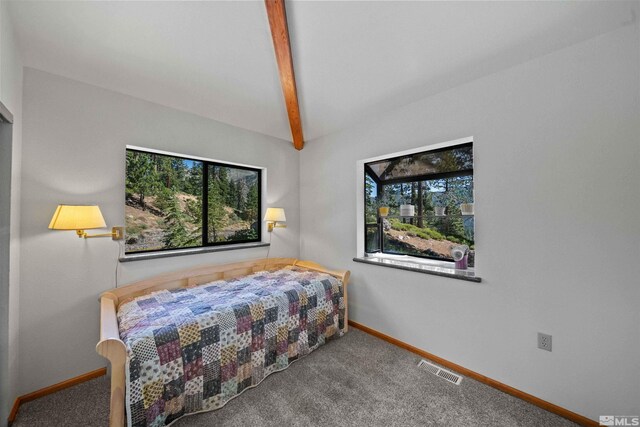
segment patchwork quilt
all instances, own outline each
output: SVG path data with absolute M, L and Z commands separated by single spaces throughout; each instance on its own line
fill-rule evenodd
M 166 426 L 185 414 L 217 409 L 247 388 L 257 385 L 269 374 L 286 368 L 290 363 L 312 351 L 329 339 L 342 335 L 344 327 L 343 285 L 339 279 L 323 273 L 288 267 L 277 271 L 262 271 L 249 276 L 223 281 L 218 281 L 190 288 L 161 291 L 139 297 L 122 304 L 118 311 L 120 335 L 127 347 L 127 416 L 129 426 Z

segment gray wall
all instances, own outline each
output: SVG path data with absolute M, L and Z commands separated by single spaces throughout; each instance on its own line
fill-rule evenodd
M 640 183 L 640 38 L 637 23 L 406 106 L 307 144 L 301 155 L 301 256 L 337 268 L 351 268 L 350 315 L 354 320 L 475 371 L 593 419 L 602 414 L 640 414 L 640 287 L 638 283 Z M 476 229 L 477 269 L 484 282 L 479 284 L 355 263 L 356 245 L 356 179 L 356 160 L 468 136 L 475 136 Z M 536 349 L 536 334 L 539 330 L 553 335 L 554 349 L 551 353 Z
M 11 202 L 11 187 L 12 137 L 11 132 L 12 124 L 0 121 L 0 425 L 3 424 L 8 414 L 7 410 L 10 400 L 9 361 L 9 309 L 10 287 L 10 236 Z
M 5 378 L 8 384 L 8 390 L 0 392 L 0 425 L 4 425 L 10 407 L 17 396 L 18 370 L 19 363 L 18 346 L 19 303 L 20 239 L 19 233 L 20 219 L 20 188 L 22 109 L 22 64 L 13 33 L 13 28 L 8 14 L 6 1 L 1 1 L 0 6 L 0 99 L 13 114 L 14 124 L 12 128 L 12 147 L 9 161 L 11 162 L 10 228 L 8 232 L 10 244 L 8 301 L 8 311 L 1 307 L 2 316 L 7 318 L 7 344 L 3 341 L 1 345 L 6 353 L 6 367 L 8 374 Z M 3 158 L 3 163 L 8 160 Z
M 46 228 L 58 203 L 99 204 L 108 225 L 124 225 L 124 202 L 125 144 L 134 145 L 235 162 L 267 167 L 268 192 L 264 208 L 275 205 L 286 208 L 288 228 L 274 232 L 270 256 L 299 256 L 299 156 L 290 143 L 53 75 L 26 68 L 24 91 L 24 134 L 22 176 L 22 255 L 20 339 L 20 390 L 25 393 L 103 366 L 106 361 L 94 352 L 98 337 L 98 293 L 113 287 L 118 245 L 109 239 L 79 240 L 74 232 L 51 231 Z M 125 263 L 121 265 L 120 284 L 161 273 L 208 263 L 223 263 L 266 256 L 267 248 L 250 249 Z

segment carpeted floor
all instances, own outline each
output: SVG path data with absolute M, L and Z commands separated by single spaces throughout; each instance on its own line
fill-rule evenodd
M 571 422 L 511 396 L 466 377 L 458 387 L 417 367 L 420 357 L 352 328 L 347 335 L 324 346 L 292 365 L 286 370 L 267 377 L 258 387 L 248 390 L 217 411 L 183 417 L 172 425 L 177 427 L 196 426 L 385 426 L 509 426 L 574 426 Z M 106 426 L 108 418 L 109 385 L 106 376 L 22 405 L 13 427 L 62 426 Z

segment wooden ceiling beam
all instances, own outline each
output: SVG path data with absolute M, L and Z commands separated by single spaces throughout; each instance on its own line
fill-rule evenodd
M 285 100 L 286 107 L 292 134 L 293 144 L 297 150 L 301 150 L 304 145 L 303 133 L 294 72 L 284 0 L 265 0 L 265 3 L 273 41 L 276 59 L 278 66 L 280 80 Z

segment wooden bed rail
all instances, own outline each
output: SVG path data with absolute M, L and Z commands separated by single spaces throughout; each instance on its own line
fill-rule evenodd
M 312 261 L 301 261 L 294 258 L 274 258 L 270 259 L 262 259 L 219 265 L 208 265 L 160 275 L 107 291 L 100 295 L 100 340 L 96 346 L 97 353 L 109 360 L 111 367 L 111 390 L 109 427 L 122 427 L 126 425 L 125 401 L 126 385 L 125 367 L 127 352 L 125 343 L 120 339 L 117 316 L 117 310 L 120 304 L 129 299 L 163 289 L 173 289 L 194 286 L 220 280 L 249 275 L 261 270 L 279 268 L 292 265 L 297 267 L 329 274 L 341 280 L 343 284 L 343 299 L 345 308 L 344 323 L 344 332 L 348 330 L 347 284 L 350 276 L 349 270 L 330 270 Z

